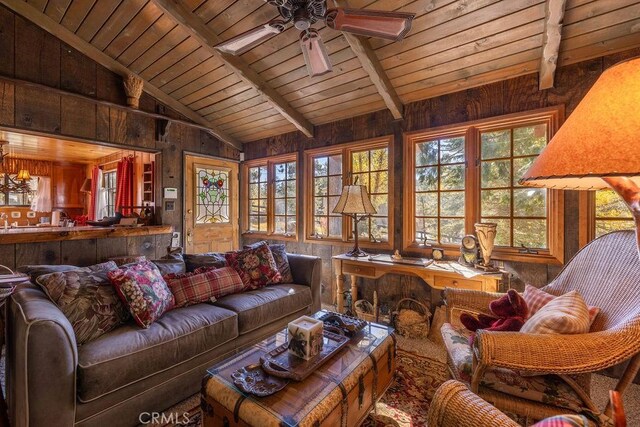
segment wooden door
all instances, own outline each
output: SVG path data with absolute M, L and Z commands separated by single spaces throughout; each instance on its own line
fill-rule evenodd
M 185 243 L 186 253 L 223 252 L 239 248 L 238 179 L 238 164 L 232 161 L 185 155 Z

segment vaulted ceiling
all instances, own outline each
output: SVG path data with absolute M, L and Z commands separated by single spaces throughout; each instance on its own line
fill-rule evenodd
M 0 0 L 6 6 L 34 22 L 108 68 L 121 74 L 132 72 L 144 78 L 146 91 L 193 120 L 211 127 L 220 138 L 235 144 L 298 130 L 308 135 L 313 134 L 313 126 L 388 108 L 397 119 L 401 117 L 403 104 L 525 74 L 540 72 L 540 88 L 552 87 L 556 61 L 559 66 L 640 46 L 640 0 L 349 0 L 348 7 L 409 12 L 416 14 L 410 34 L 401 42 L 344 35 L 319 22 L 315 25 L 326 45 L 334 72 L 312 79 L 308 75 L 298 42 L 299 32 L 293 27 L 237 57 L 218 52 L 212 46 L 277 17 L 277 9 L 261 0 L 16 0 Z M 327 0 L 329 7 L 347 4 L 345 0 Z

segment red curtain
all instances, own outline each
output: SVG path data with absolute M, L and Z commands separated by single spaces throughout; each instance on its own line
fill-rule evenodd
M 134 159 L 131 157 L 125 157 L 117 164 L 116 179 L 116 199 L 115 204 L 116 208 L 116 212 L 120 212 L 124 215 L 130 215 L 132 211 L 131 209 L 122 209 L 123 206 L 133 206 L 133 197 Z
M 89 203 L 88 214 L 88 219 L 91 221 L 95 220 L 95 213 L 96 201 L 100 190 L 101 184 L 99 181 L 99 167 L 95 166 L 92 170 L 91 179 L 92 177 L 91 186 L 91 190 Z

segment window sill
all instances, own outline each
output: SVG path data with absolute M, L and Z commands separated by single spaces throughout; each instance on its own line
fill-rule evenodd
M 245 238 L 258 239 L 267 240 L 290 241 L 297 241 L 297 235 L 286 236 L 281 234 L 273 234 L 253 232 L 246 232 L 241 234 L 244 239 Z
M 549 250 L 541 250 L 536 254 L 530 254 L 520 253 L 518 249 L 512 248 L 498 248 L 493 249 L 491 260 L 542 264 L 562 265 L 562 261 L 554 256 Z M 417 244 L 412 244 L 404 247 L 404 250 L 411 253 L 417 253 L 422 255 L 431 256 L 432 248 L 441 248 L 445 250 L 445 258 L 458 258 L 460 255 L 460 245 L 442 244 L 443 245 L 435 244 L 429 247 L 425 247 Z

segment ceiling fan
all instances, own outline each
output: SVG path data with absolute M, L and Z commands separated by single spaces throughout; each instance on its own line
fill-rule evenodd
M 251 49 L 276 34 L 283 32 L 292 23 L 300 32 L 300 42 L 308 72 L 311 77 L 319 76 L 332 71 L 332 66 L 324 45 L 317 30 L 311 26 L 318 21 L 324 21 L 329 28 L 358 35 L 376 37 L 396 41 L 402 40 L 411 28 L 411 23 L 415 15 L 410 13 L 343 8 L 327 9 L 327 0 L 263 0 L 277 8 L 280 16 L 263 25 L 248 31 L 215 46 L 219 51 L 235 55 L 239 55 Z

